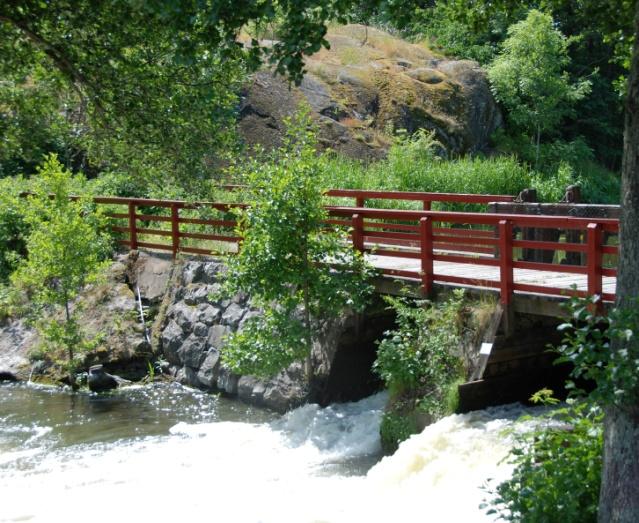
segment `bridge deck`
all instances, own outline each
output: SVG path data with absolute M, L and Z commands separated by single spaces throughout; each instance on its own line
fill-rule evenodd
M 570 290 L 575 284 L 578 290 L 587 291 L 587 276 L 580 274 L 568 274 L 559 272 L 543 271 L 524 269 L 514 269 L 514 284 L 531 284 Z M 495 282 L 494 289 L 499 288 L 500 276 L 499 267 L 474 265 L 470 264 L 434 261 L 434 281 L 437 282 L 437 275 L 464 277 Z M 420 272 L 420 260 L 386 256 L 378 256 L 368 253 L 367 258 L 373 266 L 379 269 Z M 603 292 L 614 294 L 616 289 L 616 277 L 609 277 L 603 276 Z M 516 294 L 536 294 L 520 291 L 515 291 Z M 454 286 L 464 287 L 459 283 Z M 474 287 L 467 284 L 465 287 Z

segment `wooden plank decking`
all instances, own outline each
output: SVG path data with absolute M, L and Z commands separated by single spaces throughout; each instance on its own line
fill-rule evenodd
M 568 274 L 560 272 L 542 271 L 526 269 L 514 269 L 514 284 L 529 284 L 553 287 L 569 290 L 576 285 L 578 290 L 587 291 L 587 276 L 583 274 Z M 494 282 L 494 288 L 498 290 L 500 279 L 499 267 L 474 265 L 470 264 L 434 261 L 435 284 L 437 281 L 437 275 L 464 277 Z M 420 260 L 368 254 L 367 258 L 373 266 L 379 269 L 386 269 L 398 271 L 409 271 L 419 273 L 420 269 Z M 616 287 L 616 278 L 603 276 L 603 289 L 604 293 L 614 294 Z M 535 295 L 535 293 L 519 291 L 514 294 Z M 472 287 L 476 288 L 482 286 L 460 285 L 457 287 Z M 390 275 L 386 277 L 392 278 L 394 276 Z M 559 293 L 553 296 L 561 296 Z

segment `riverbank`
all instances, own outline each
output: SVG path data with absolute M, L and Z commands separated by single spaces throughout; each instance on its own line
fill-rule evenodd
M 381 389 L 381 381 L 372 371 L 377 340 L 392 326 L 394 316 L 380 300 L 372 304 L 364 315 L 346 311 L 336 320 L 323 322 L 322 333 L 315 342 L 312 352 L 313 379 L 308 382 L 298 362 L 270 379 L 262 379 L 234 374 L 222 363 L 221 354 L 228 335 L 242 328 L 249 319 L 261 313 L 250 304 L 248 296 L 241 294 L 229 298 L 218 296 L 225 268 L 223 259 L 172 259 L 160 255 L 134 251 L 117 256 L 102 282 L 85 290 L 74 305 L 80 308 L 80 322 L 92 348 L 81 354 L 76 366 L 79 372 L 87 371 L 91 365 L 102 364 L 105 371 L 133 381 L 167 379 L 192 387 L 237 398 L 251 405 L 263 406 L 282 413 L 310 401 L 326 405 L 335 401 L 357 400 Z M 23 381 L 30 380 L 42 383 L 63 383 L 66 375 L 63 356 L 39 350 L 40 341 L 34 328 L 19 318 L 0 326 L 0 373 Z M 144 324 L 140 316 L 141 307 L 144 312 Z

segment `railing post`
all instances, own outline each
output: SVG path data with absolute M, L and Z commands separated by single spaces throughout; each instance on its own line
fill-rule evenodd
M 433 242 L 432 219 L 429 217 L 422 217 L 420 220 L 420 244 L 421 266 L 422 292 L 427 296 L 431 294 L 433 285 L 434 264 L 433 261 Z
M 500 255 L 499 259 L 500 275 L 500 301 L 502 305 L 507 306 L 510 304 L 513 291 L 513 256 L 512 233 L 512 223 L 508 220 L 499 220 L 499 245 Z
M 360 196 L 358 197 L 356 197 L 356 207 L 360 208 L 365 206 L 365 198 Z
M 429 200 L 425 200 L 427 199 L 423 200 L 423 210 L 426 211 L 430 211 L 432 206 L 432 202 Z
M 130 234 L 130 249 L 135 251 L 138 247 L 137 232 L 136 205 L 134 202 L 129 202 L 128 207 L 129 232 Z
M 179 208 L 174 202 L 171 206 L 171 220 L 172 242 L 172 257 L 175 259 L 179 250 L 180 244 L 179 217 Z
M 587 291 L 589 295 L 601 297 L 603 289 L 602 266 L 602 231 L 601 224 L 597 223 L 589 223 L 587 227 Z
M 352 223 L 353 231 L 352 235 L 353 247 L 360 252 L 364 251 L 363 221 L 363 216 L 355 213 L 352 217 Z

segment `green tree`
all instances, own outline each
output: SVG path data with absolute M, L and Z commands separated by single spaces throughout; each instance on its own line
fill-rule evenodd
M 75 363 L 76 347 L 80 347 L 83 340 L 80 326 L 77 320 L 77 306 L 73 301 L 85 285 L 96 280 L 107 262 L 103 260 L 108 253 L 110 244 L 109 238 L 101 229 L 100 216 L 93 211 L 91 202 L 85 199 L 71 199 L 70 187 L 78 182 L 68 170 L 64 169 L 55 156 L 50 156 L 38 171 L 38 181 L 35 192 L 26 198 L 23 212 L 30 231 L 26 239 L 27 255 L 12 276 L 12 282 L 17 286 L 25 289 L 35 305 L 40 307 L 51 319 L 37 324 L 46 343 L 51 350 L 65 349 L 72 383 L 72 373 Z
M 487 71 L 495 97 L 509 110 L 508 119 L 534 139 L 536 151 L 536 166 L 539 161 L 539 148 L 542 133 L 554 130 L 566 115 L 570 114 L 576 101 L 581 99 L 589 92 L 590 84 L 587 80 L 572 84 L 564 68 L 569 64 L 568 48 L 569 42 L 554 26 L 552 17 L 537 10 L 531 10 L 525 20 L 511 26 L 508 31 L 508 37 L 503 44 L 503 51 L 492 63 Z
M 27 171 L 40 161 L 44 153 L 57 151 L 67 164 L 85 170 L 89 167 L 104 169 L 126 168 L 134 176 L 151 170 L 152 176 L 172 174 L 195 177 L 211 171 L 211 160 L 233 140 L 232 124 L 243 69 L 240 49 L 220 49 L 206 35 L 199 16 L 189 28 L 179 28 L 179 15 L 174 22 L 169 12 L 151 10 L 150 2 L 131 2 L 120 0 L 100 2 L 67 0 L 44 2 L 27 0 L 3 2 L 0 6 L 0 128 L 4 138 L 0 143 L 0 160 L 6 173 Z
M 591 94 L 575 104 L 575 116 L 566 118 L 557 133 L 561 140 L 569 143 L 582 136 L 588 145 L 596 154 L 597 159 L 609 169 L 618 170 L 621 164 L 623 133 L 623 89 L 629 68 L 632 48 L 634 2 L 630 0 L 581 0 L 577 2 L 570 0 L 474 0 L 470 2 L 462 0 L 437 0 L 426 3 L 412 18 L 408 35 L 419 40 L 426 37 L 446 54 L 476 60 L 483 64 L 490 64 L 499 50 L 499 46 L 507 37 L 507 27 L 525 18 L 531 8 L 552 14 L 556 28 L 572 40 L 569 50 L 571 62 L 567 67 L 568 73 L 575 78 L 587 74 L 592 83 Z
M 295 361 L 306 359 L 306 373 L 310 380 L 312 374 L 310 355 L 313 341 L 320 330 L 320 321 L 339 315 L 345 308 L 362 309 L 372 289 L 366 280 L 371 273 L 361 254 L 351 247 L 345 234 L 326 225 L 327 213 L 321 202 L 326 183 L 321 159 L 316 156 L 313 132 L 307 129 L 308 117 L 303 114 L 291 125 L 283 147 L 269 157 L 250 160 L 246 166 L 245 181 L 248 186 L 247 207 L 239 213 L 239 234 L 244 237 L 238 254 L 229 258 L 225 291 L 229 296 L 241 291 L 249 295 L 254 305 L 264 310 L 264 314 L 249 321 L 243 330 L 232 336 L 223 354 L 226 363 L 237 373 L 265 376 L 272 375 Z
M 22 214 L 23 202 L 19 195 L 22 184 L 20 179 L 1 179 L 0 184 L 0 285 L 7 282 L 10 275 L 16 267 L 20 257 L 26 254 L 25 237 L 28 232 L 28 227 Z
M 345 22 L 353 17 L 353 5 L 361 5 L 366 13 L 379 8 L 399 24 L 408 20 L 414 0 L 375 1 L 319 0 L 276 2 L 257 0 L 218 0 L 207 2 L 192 0 L 148 0 L 140 3 L 127 0 L 57 0 L 53 3 L 39 0 L 7 0 L 0 3 L 0 125 L 11 138 L 9 151 L 0 143 L 0 160 L 8 171 L 23 169 L 40 150 L 57 151 L 86 164 L 85 155 L 77 151 L 88 150 L 89 165 L 103 169 L 151 171 L 150 175 L 177 173 L 185 176 L 208 175 L 217 164 L 215 156 L 233 140 L 233 119 L 243 73 L 267 61 L 279 72 L 299 83 L 303 77 L 304 57 L 329 45 L 325 37 L 329 20 Z M 25 128 L 35 129 L 42 140 L 38 147 L 23 140 Z M 276 25 L 276 38 L 267 44 L 260 40 L 261 28 Z

